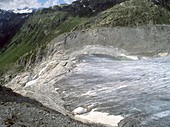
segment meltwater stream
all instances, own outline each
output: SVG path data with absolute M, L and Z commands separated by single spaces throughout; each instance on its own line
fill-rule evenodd
M 109 113 L 109 115 L 121 115 L 124 119 L 125 122 L 120 126 L 125 127 L 129 127 L 133 126 L 142 127 L 170 127 L 170 57 L 155 58 L 153 59 L 135 61 L 129 60 L 117 60 L 111 57 L 104 56 L 98 55 L 100 56 L 86 56 L 81 59 L 80 63 L 78 63 L 74 69 L 63 78 L 59 80 L 56 87 L 59 87 L 62 93 L 63 98 L 66 102 L 66 108 L 71 111 L 79 107 L 86 107 L 90 105 L 95 105 L 95 109 L 99 112 Z

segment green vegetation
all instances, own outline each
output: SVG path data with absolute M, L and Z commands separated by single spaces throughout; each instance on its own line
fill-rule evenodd
M 58 7 L 44 9 L 35 13 L 35 14 L 31 15 L 26 22 L 22 27 L 12 39 L 11 43 L 0 52 L 0 73 L 1 73 L 11 68 L 19 59 L 23 66 L 31 59 L 33 63 L 36 57 L 37 51 L 42 51 L 50 41 L 59 35 L 72 30 L 77 30 L 89 28 L 104 27 L 126 26 L 130 27 L 151 24 L 170 24 L 170 14 L 169 10 L 158 5 L 152 3 L 147 0 L 129 0 L 116 5 L 111 8 L 101 12 L 97 15 L 89 17 L 89 15 L 81 17 L 72 15 L 68 12 L 54 10 Z M 21 69 L 19 66 L 16 70 Z
M 167 9 L 162 7 L 159 5 L 155 5 L 154 3 L 150 2 L 147 1 L 149 0 L 128 0 L 130 1 L 126 1 L 120 4 L 118 4 L 111 8 L 107 10 L 102 12 L 95 17 L 91 19 L 92 20 L 88 22 L 82 26 L 78 26 L 81 28 L 86 28 L 91 27 L 89 28 L 98 27 L 104 26 L 105 27 L 112 26 L 110 27 L 121 26 L 131 26 L 129 27 L 145 25 L 152 24 L 150 25 L 157 24 L 170 24 L 170 13 Z
M 30 17 L 20 30 L 14 37 L 11 42 L 5 50 L 4 48 L 2 52 L 0 55 L 0 71 L 1 73 L 7 70 L 8 70 L 9 67 L 13 66 L 14 63 L 24 55 L 24 56 L 27 60 L 25 60 L 26 63 L 29 58 L 30 56 L 34 56 L 36 54 L 37 50 L 46 47 L 46 44 L 59 35 L 63 33 L 71 31 L 75 26 L 87 20 L 87 18 L 82 18 L 70 16 L 68 13 L 62 12 L 54 12 L 44 13 L 44 11 L 40 11 Z

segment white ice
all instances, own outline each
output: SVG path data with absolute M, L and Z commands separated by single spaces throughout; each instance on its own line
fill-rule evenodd
M 95 111 L 97 109 L 94 109 L 90 112 L 85 114 L 79 115 L 75 115 L 75 119 L 79 120 L 83 122 L 93 123 L 97 123 L 111 126 L 117 127 L 119 122 L 124 119 L 123 117 L 119 115 L 119 116 L 110 115 L 107 113 L 106 113 Z

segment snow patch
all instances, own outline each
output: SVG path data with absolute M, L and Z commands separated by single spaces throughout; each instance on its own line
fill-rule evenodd
M 30 9 L 27 9 L 23 10 L 25 9 L 21 10 L 15 9 L 17 10 L 12 11 L 17 14 L 17 13 L 21 14 L 28 13 L 32 13 L 34 11 Z
M 116 89 L 120 89 L 128 87 L 126 86 L 128 85 L 123 85 L 121 86 L 120 86 Z
M 74 110 L 73 109 L 73 113 L 76 115 L 77 114 L 82 114 L 87 112 L 87 109 L 82 107 L 79 107 Z
M 125 57 L 128 59 L 135 60 L 139 60 L 139 57 L 137 56 L 129 56 L 124 54 L 120 54 L 120 56 Z
M 46 69 L 47 69 L 47 65 L 43 68 L 42 69 L 38 74 L 39 76 L 43 75 Z
M 110 115 L 107 113 L 106 113 L 95 111 L 97 109 L 93 109 L 92 111 L 91 109 L 91 112 L 84 114 L 79 115 L 75 115 L 75 119 L 83 122 L 90 123 L 94 123 L 107 125 L 112 126 L 118 126 L 118 124 L 121 120 L 125 119 L 121 116 L 118 116 Z
M 30 81 L 26 83 L 25 87 L 28 87 L 35 84 L 37 80 L 37 79 Z

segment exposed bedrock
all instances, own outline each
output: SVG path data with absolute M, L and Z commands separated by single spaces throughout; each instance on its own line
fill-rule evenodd
M 126 111 L 128 108 L 128 101 L 126 107 L 122 107 L 122 113 L 111 110 L 114 112 L 109 112 L 116 102 L 107 104 L 110 110 L 104 109 L 98 110 L 98 104 L 89 110 L 84 109 L 92 105 L 87 102 L 88 105 L 79 105 L 75 99 L 77 106 L 74 105 L 74 98 L 71 98 L 69 103 L 67 106 L 67 95 L 72 95 L 75 91 L 82 93 L 79 87 L 73 85 L 80 85 L 80 87 L 84 87 L 92 83 L 97 88 L 97 83 L 104 83 L 104 79 L 110 81 L 109 77 L 116 82 L 114 71 L 114 65 L 117 66 L 116 61 L 120 65 L 120 72 L 124 64 L 124 71 L 127 70 L 124 77 L 122 82 L 126 82 L 130 78 L 129 86 L 131 83 L 135 84 L 135 80 L 138 85 L 136 88 L 145 89 L 145 83 L 140 85 L 138 78 L 155 78 L 159 78 L 159 75 L 145 75 L 146 71 L 151 72 L 149 66 L 153 69 L 159 69 L 159 64 L 156 60 L 149 62 L 150 58 L 157 56 L 168 56 L 170 49 L 170 26 L 142 26 L 144 27 L 124 28 L 102 28 L 90 30 L 78 31 L 73 32 L 61 35 L 48 44 L 47 48 L 44 50 L 45 54 L 42 58 L 41 62 L 39 62 L 32 68 L 19 74 L 6 84 L 3 85 L 10 88 L 15 92 L 27 97 L 29 97 L 41 103 L 45 106 L 61 113 L 65 115 L 69 115 L 70 117 L 74 117 L 71 111 L 79 107 L 79 111 L 77 112 L 85 111 L 84 113 L 90 112 L 92 116 L 98 114 L 103 116 L 107 116 L 108 120 L 114 118 L 118 120 L 120 127 L 129 127 L 137 125 L 140 119 L 136 119 L 127 117 L 129 115 Z M 122 92 L 129 89 L 133 94 L 133 86 L 130 86 L 126 89 L 127 86 L 122 86 L 120 85 L 117 89 L 112 91 L 115 98 L 117 93 L 119 88 Z M 84 77 L 89 77 L 90 81 L 85 84 L 81 84 Z M 135 74 L 140 70 L 141 65 L 144 71 L 139 77 Z M 85 59 L 83 58 L 89 55 L 95 61 L 88 61 L 89 58 Z M 142 115 L 143 110 L 134 109 L 134 113 L 138 112 Z M 104 101 L 108 98 L 104 98 L 99 94 L 99 98 Z M 167 116 L 169 112 L 167 108 L 165 112 L 161 111 Z M 163 70 L 160 75 L 162 80 L 164 80 L 163 76 L 164 72 Z M 169 73 L 167 70 L 165 73 L 165 81 Z M 77 119 L 87 122 L 84 118 L 79 117 Z M 160 59 L 160 61 L 164 62 L 170 59 Z M 160 63 L 161 68 L 166 67 L 166 65 Z M 115 72 L 120 74 L 118 68 L 115 68 Z M 135 98 L 140 101 L 139 95 L 133 97 Z M 106 73 L 108 68 L 112 73 Z M 157 87 L 163 89 L 159 83 Z M 89 86 L 84 89 L 88 92 Z M 96 61 L 99 57 L 102 61 Z M 101 66 L 107 66 L 103 70 Z M 97 80 L 101 76 L 103 80 Z M 142 96 L 146 96 L 146 94 L 142 92 Z M 121 115 L 118 118 L 113 115 Z M 135 65 L 140 68 L 134 69 Z M 124 120 L 120 122 L 121 118 L 125 118 Z M 74 77 L 77 72 L 77 76 L 74 80 Z M 169 91 L 162 91 L 164 94 Z M 127 76 L 132 74 L 132 78 Z M 169 101 L 165 97 L 164 101 Z M 148 106 L 148 110 L 153 109 Z M 104 111 L 103 115 L 99 111 Z M 132 121 L 132 126 L 128 121 Z M 159 70 L 153 70 L 157 73 Z M 107 88 L 102 90 L 106 92 Z M 129 68 L 125 65 L 130 65 Z M 153 118 L 158 117 L 153 115 Z M 155 126 L 155 123 L 150 124 Z M 135 72 L 135 73 L 129 71 L 131 70 Z M 76 80 L 75 84 L 72 82 Z M 121 112 L 121 105 L 119 108 Z M 83 103 L 83 100 L 79 101 Z M 115 125 L 116 123 L 109 125 Z M 106 84 L 106 86 L 111 84 Z M 140 117 L 143 118 L 147 117 Z

